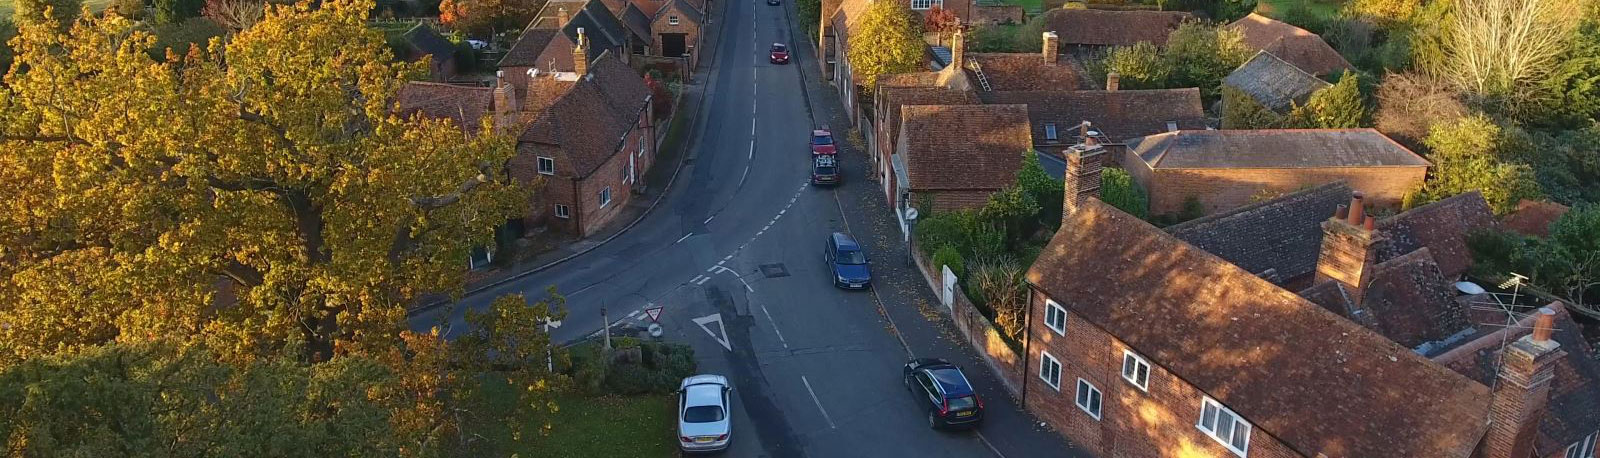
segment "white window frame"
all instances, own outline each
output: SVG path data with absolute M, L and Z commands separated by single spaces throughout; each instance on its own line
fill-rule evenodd
M 1057 358 L 1045 351 L 1041 351 L 1041 360 L 1039 374 L 1039 378 L 1057 391 L 1060 392 L 1060 380 L 1063 366 Z
M 1224 406 L 1219 402 L 1207 396 L 1203 398 L 1200 413 L 1200 417 L 1196 424 L 1196 428 L 1234 453 L 1241 457 L 1247 456 L 1249 445 L 1249 437 L 1253 430 L 1253 426 L 1237 414 Z M 1224 412 L 1233 419 L 1233 423 L 1228 429 L 1231 438 L 1225 439 L 1218 437 L 1221 417 Z M 1244 448 L 1235 447 L 1230 439 L 1237 434 L 1242 424 L 1244 431 Z M 1206 424 L 1208 407 L 1212 409 L 1212 425 L 1208 428 Z
M 1596 446 L 1597 438 L 1600 438 L 1600 431 L 1587 436 L 1575 443 L 1568 446 L 1565 450 L 1563 458 L 1596 458 Z
M 1142 391 L 1148 392 L 1148 384 L 1151 367 L 1149 361 L 1130 350 L 1124 350 L 1122 368 L 1121 372 L 1122 378 L 1138 388 Z M 1143 369 L 1142 376 L 1139 370 L 1141 367 Z
M 1047 141 L 1058 141 L 1058 136 L 1057 127 L 1055 123 L 1044 123 L 1044 130 L 1045 136 Z
M 608 186 L 600 190 L 599 197 L 600 201 L 599 208 L 603 208 L 610 204 L 612 200 L 612 187 Z
M 923 10 L 928 10 L 935 6 L 943 7 L 943 0 L 911 0 L 911 9 L 920 11 Z
M 570 217 L 570 207 L 564 204 L 554 204 L 554 215 L 558 218 L 566 219 Z
M 648 147 L 647 142 L 648 139 L 646 135 L 641 134 L 639 137 L 639 146 L 637 154 L 641 159 L 646 152 Z
M 1100 420 L 1103 407 L 1103 393 L 1091 383 L 1084 379 L 1078 377 L 1074 401 L 1076 406 L 1098 421 Z M 1088 391 L 1085 396 L 1085 387 Z
M 544 175 L 555 175 L 555 163 L 553 158 L 540 156 L 536 158 L 538 173 Z
M 1059 335 L 1064 336 L 1066 329 L 1066 311 L 1064 307 L 1052 300 L 1046 298 L 1045 319 L 1045 325 Z
M 668 15 L 668 25 L 676 26 L 680 24 L 679 16 L 674 15 Z

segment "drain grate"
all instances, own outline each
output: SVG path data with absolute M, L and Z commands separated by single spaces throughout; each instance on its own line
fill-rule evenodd
M 785 277 L 790 275 L 783 263 L 774 263 L 770 264 L 764 264 L 760 265 L 760 269 L 763 275 L 767 278 L 772 278 Z

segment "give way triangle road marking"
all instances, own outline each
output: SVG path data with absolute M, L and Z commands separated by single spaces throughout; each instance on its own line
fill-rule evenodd
M 710 335 L 715 340 L 727 350 L 731 352 L 731 347 L 720 313 L 692 319 L 692 321 L 698 325 Z M 717 331 L 713 331 L 709 324 L 715 322 Z

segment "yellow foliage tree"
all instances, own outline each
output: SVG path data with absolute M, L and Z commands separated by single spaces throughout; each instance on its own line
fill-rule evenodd
M 21 24 L 15 66 L 0 88 L 0 183 L 0 317 L 0 366 L 60 350 L 118 341 L 141 341 L 160 336 L 191 336 L 224 353 L 241 357 L 297 350 L 314 362 L 345 353 L 394 348 L 403 325 L 406 304 L 422 292 L 458 290 L 470 249 L 487 244 L 525 196 L 499 169 L 513 153 L 513 141 L 486 128 L 473 136 L 446 122 L 395 116 L 396 91 L 420 66 L 393 63 L 381 34 L 366 27 L 370 0 L 324 0 L 320 6 L 271 7 L 261 22 L 228 41 L 155 61 L 146 52 L 156 40 L 116 14 L 79 20 L 65 34 L 51 24 Z

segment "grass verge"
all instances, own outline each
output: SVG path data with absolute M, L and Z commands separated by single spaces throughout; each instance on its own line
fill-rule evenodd
M 674 398 L 670 395 L 655 395 L 586 397 L 574 394 L 562 394 L 555 399 L 559 409 L 554 419 L 551 435 L 531 444 L 514 445 L 504 449 L 524 457 L 575 458 L 649 457 L 676 457 L 676 445 L 674 441 Z M 531 430 L 537 430 L 537 425 L 529 425 Z

